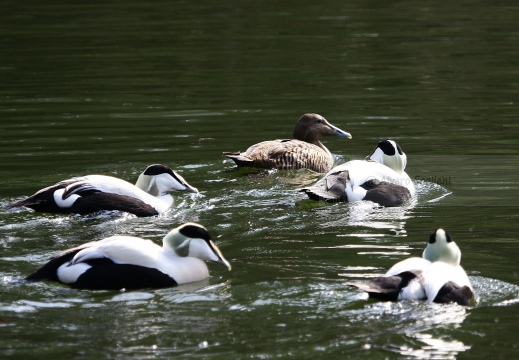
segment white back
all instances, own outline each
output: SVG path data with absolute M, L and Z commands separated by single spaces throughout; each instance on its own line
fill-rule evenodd
M 397 275 L 403 272 L 408 271 L 414 270 L 425 271 L 430 266 L 431 262 L 425 259 L 417 257 L 413 257 L 401 261 L 392 266 L 386 273 L 384 276 L 392 276 Z
M 410 191 L 411 195 L 415 195 L 415 189 L 414 184 L 407 174 L 405 172 L 399 173 L 384 165 L 376 162 L 361 160 L 353 160 L 336 167 L 327 174 L 344 171 L 348 171 L 349 177 L 348 186 L 353 197 L 351 199 L 347 189 L 347 194 L 350 201 L 360 200 L 364 197 L 366 190 L 359 187 L 367 181 L 371 179 L 375 179 L 388 182 L 394 184 L 400 185 L 405 187 Z
M 124 180 L 110 176 L 98 175 L 89 175 L 77 179 L 78 180 L 93 188 L 103 192 L 128 196 L 136 198 L 153 206 L 160 212 L 162 212 L 171 206 L 163 203 L 162 201 L 149 193 Z M 74 184 L 70 185 L 74 187 Z
M 438 261 L 431 264 L 427 270 L 423 274 L 425 282 L 424 280 L 423 286 L 427 295 L 427 301 L 432 302 L 445 283 L 451 281 L 462 287 L 467 286 L 472 289 L 470 281 L 464 270 L 461 266 L 455 266 L 439 261 Z

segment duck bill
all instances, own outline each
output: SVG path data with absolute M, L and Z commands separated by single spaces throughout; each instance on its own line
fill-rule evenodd
M 344 137 L 348 139 L 352 139 L 352 135 L 351 134 L 347 132 L 342 130 L 339 128 L 335 126 L 330 124 L 330 127 L 335 131 L 335 135 L 339 137 Z
M 215 256 L 215 259 L 210 259 L 210 261 L 211 261 L 225 267 L 229 272 L 232 268 L 229 262 L 225 259 L 220 250 L 210 239 L 210 243 Z
M 185 191 L 189 193 L 193 193 L 197 194 L 199 193 L 198 189 L 190 185 L 187 182 L 183 183 L 183 184 L 185 188 Z
M 216 263 L 226 268 L 227 268 L 227 270 L 231 271 L 232 268 L 229 262 L 224 258 L 217 259 L 219 260 L 214 262 Z

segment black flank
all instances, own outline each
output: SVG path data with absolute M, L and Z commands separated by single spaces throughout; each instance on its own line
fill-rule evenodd
M 156 209 L 140 200 L 132 197 L 109 193 L 93 193 L 88 196 L 79 198 L 68 211 L 70 213 L 85 214 L 105 210 L 115 210 L 127 212 L 140 217 L 154 216 L 159 214 Z
M 61 252 L 52 257 L 47 263 L 31 274 L 27 276 L 24 280 L 32 282 L 45 281 L 45 280 L 58 281 L 57 273 L 57 269 L 62 265 L 71 261 L 72 259 L 83 247 L 78 247 Z
M 438 293 L 433 301 L 437 303 L 447 303 L 454 302 L 460 305 L 468 305 L 472 299 L 474 295 L 471 289 L 467 286 L 461 287 L 455 283 L 451 281 L 445 283 Z
M 74 288 L 106 290 L 118 290 L 123 288 L 128 289 L 157 288 L 169 287 L 178 285 L 176 281 L 167 275 L 156 269 L 136 265 L 126 264 L 117 264 L 107 258 L 88 260 L 86 263 L 93 266 L 79 276 L 76 282 L 70 285 Z
M 372 201 L 386 207 L 390 207 L 397 206 L 401 205 L 411 198 L 411 194 L 409 190 L 405 187 L 399 185 L 377 180 L 371 180 L 362 185 L 364 189 L 368 190 L 364 198 L 366 200 Z

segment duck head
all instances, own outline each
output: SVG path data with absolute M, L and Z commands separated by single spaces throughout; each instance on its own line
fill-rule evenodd
M 461 252 L 459 248 L 448 233 L 444 229 L 438 229 L 430 235 L 428 244 L 422 255 L 423 258 L 432 262 L 439 261 L 455 266 L 459 266 L 461 259 Z
M 173 250 L 177 256 L 184 257 L 193 257 L 208 261 L 212 261 L 225 267 L 229 270 L 231 270 L 231 265 L 223 256 L 218 247 L 214 244 L 208 231 L 201 225 L 194 223 L 186 223 L 172 230 L 164 237 L 163 242 L 164 248 L 169 248 Z
M 164 195 L 172 191 L 184 191 L 192 193 L 198 193 L 197 189 L 189 184 L 178 174 L 165 165 L 155 164 L 147 167 L 145 171 L 140 175 L 136 183 L 136 186 L 154 196 L 159 196 Z
M 293 138 L 299 140 L 315 144 L 317 144 L 319 139 L 324 136 L 335 136 L 344 137 L 351 139 L 352 137 L 350 133 L 346 132 L 331 124 L 322 116 L 318 114 L 308 113 L 310 114 L 304 114 L 298 121 L 294 129 Z
M 401 147 L 395 141 L 391 140 L 383 140 L 378 143 L 377 147 L 371 155 L 366 158 L 366 160 L 372 160 L 379 163 L 387 166 L 392 169 L 398 173 L 402 173 L 405 169 L 407 162 L 407 158 Z

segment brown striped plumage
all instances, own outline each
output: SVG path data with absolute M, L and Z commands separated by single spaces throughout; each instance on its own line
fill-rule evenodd
M 323 117 L 317 114 L 305 114 L 299 120 L 294 129 L 293 135 L 294 139 L 288 139 L 265 141 L 252 145 L 244 153 L 236 152 L 225 152 L 224 155 L 234 161 L 238 167 L 251 167 L 286 170 L 293 169 L 307 169 L 322 173 L 329 171 L 333 166 L 333 157 L 330 151 L 318 140 L 324 136 L 335 136 L 351 138 L 350 134 L 332 125 Z

